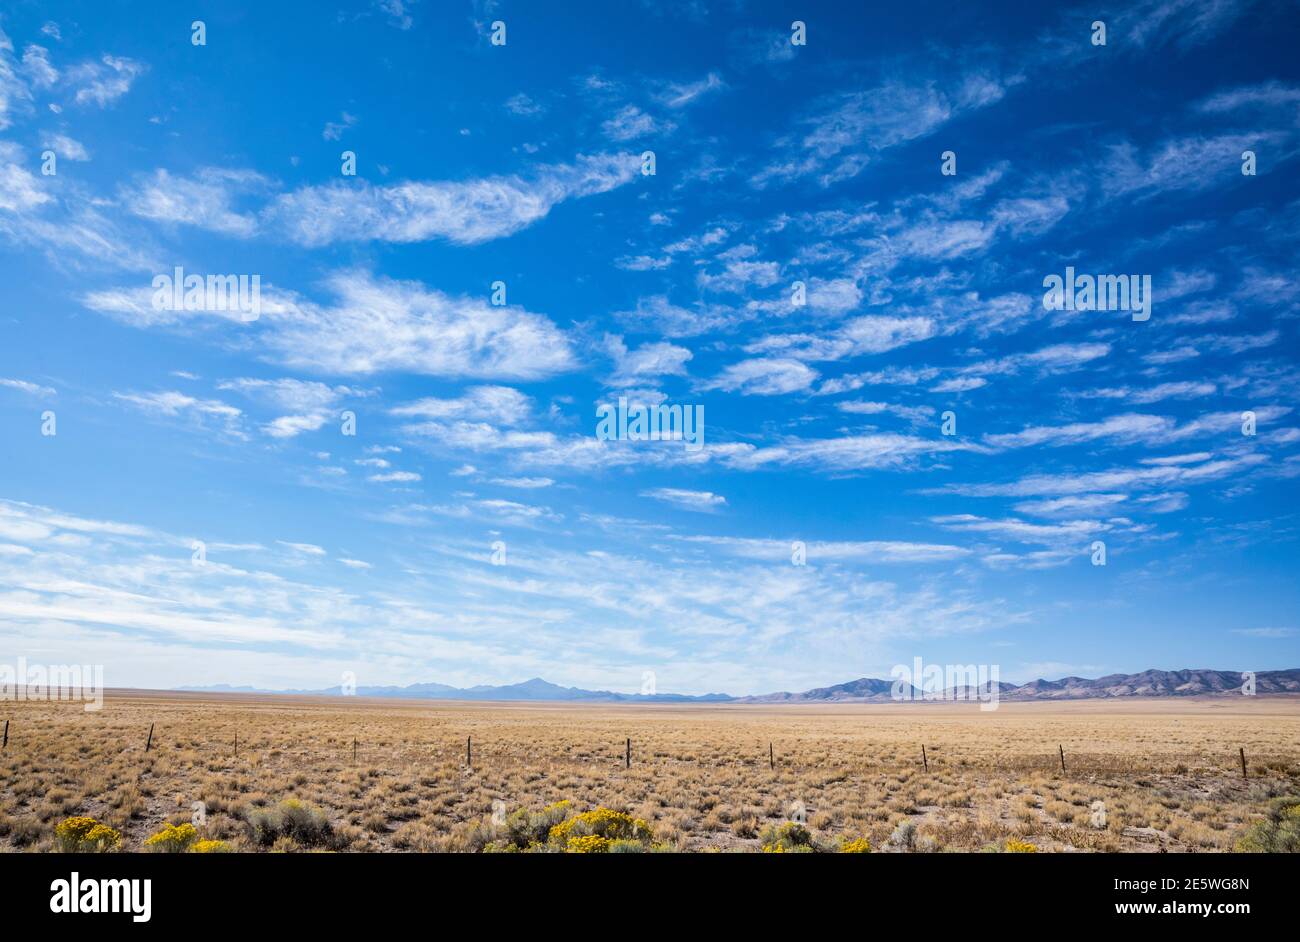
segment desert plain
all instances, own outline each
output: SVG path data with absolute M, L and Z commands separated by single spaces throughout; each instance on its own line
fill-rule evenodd
M 760 851 L 770 830 L 795 820 L 825 846 L 866 839 L 874 851 L 989 851 L 1030 844 L 1039 852 L 1208 852 L 1232 850 L 1278 799 L 1300 796 L 1300 698 L 1286 696 L 1007 703 L 987 712 L 972 703 L 766 705 L 489 703 L 110 690 L 100 712 L 69 702 L 0 703 L 0 720 L 10 721 L 9 739 L 0 755 L 0 852 L 58 850 L 57 824 L 72 817 L 90 817 L 121 834 L 120 851 L 136 851 L 167 825 L 194 823 L 199 837 L 236 852 L 327 850 L 344 852 L 479 851 L 498 842 L 504 818 L 567 801 L 567 814 L 610 808 L 647 823 L 657 848 L 684 851 Z M 287 801 L 311 809 L 329 838 L 304 842 L 299 831 L 268 839 L 254 827 L 259 815 Z

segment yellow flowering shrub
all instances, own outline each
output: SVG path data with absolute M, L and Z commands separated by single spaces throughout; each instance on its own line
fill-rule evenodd
M 466 839 L 467 849 L 491 853 L 648 853 L 670 852 L 675 849 L 669 844 L 652 842 L 652 826 L 645 820 L 605 807 L 570 815 L 571 802 L 563 799 L 536 812 L 521 808 L 509 815 L 503 823 L 484 823 L 475 825 L 475 834 L 480 836 L 481 843 Z
M 569 836 L 565 849 L 565 853 L 607 853 L 612 842 L 608 839 L 597 835 Z
M 840 853 L 871 853 L 871 842 L 866 838 L 862 838 L 851 840 L 844 838 L 841 844 Z
M 1005 841 L 1004 851 L 1008 853 L 1035 853 L 1039 850 L 1034 844 L 1018 840 L 1013 838 L 1010 838 Z
M 119 832 L 87 816 L 69 817 L 55 826 L 56 839 L 64 852 L 86 852 L 99 853 L 117 850 L 121 844 L 121 836 Z
M 599 807 L 591 811 L 581 813 L 552 827 L 549 834 L 550 841 L 568 846 L 570 839 L 576 837 L 597 836 L 608 840 L 627 840 L 648 841 L 652 835 L 650 825 L 645 821 L 605 807 Z
M 161 831 L 154 834 L 145 840 L 144 845 L 146 850 L 155 852 L 176 853 L 185 852 L 198 838 L 197 832 L 192 824 L 184 823 L 180 825 L 167 824 Z
M 226 853 L 230 852 L 230 847 L 225 841 L 217 840 L 198 840 L 189 847 L 189 853 Z

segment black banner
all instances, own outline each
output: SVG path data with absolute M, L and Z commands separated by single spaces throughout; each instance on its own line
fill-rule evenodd
M 757 854 L 665 855 L 278 855 L 46 855 L 0 854 L 10 928 L 37 922 L 80 928 L 110 924 L 125 932 L 190 929 L 218 914 L 229 929 L 247 924 L 263 931 L 369 929 L 437 911 L 439 920 L 461 914 L 490 926 L 535 914 L 539 924 L 587 915 L 594 924 L 627 919 L 650 926 L 660 919 L 679 921 L 688 910 L 692 924 L 732 928 L 789 920 L 792 909 L 804 909 L 831 923 L 896 916 L 915 931 L 1012 927 L 1043 918 L 1070 927 L 1103 922 L 1182 926 L 1194 920 L 1223 930 L 1260 916 L 1275 922 L 1287 916 L 1284 889 L 1294 882 L 1288 859 L 1262 855 L 1010 855 L 982 854 L 774 856 Z

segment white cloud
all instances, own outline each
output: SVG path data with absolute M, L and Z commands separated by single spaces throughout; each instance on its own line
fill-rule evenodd
M 1239 429 L 1242 419 L 1240 411 L 1208 414 L 1180 425 L 1175 419 L 1164 416 L 1129 413 L 1109 417 L 1100 421 L 1071 423 L 1061 426 L 1045 426 L 1029 427 L 1018 433 L 985 435 L 984 441 L 996 447 L 1014 448 L 1043 445 L 1056 447 L 1103 440 L 1121 444 L 1142 443 L 1152 445 L 1165 444 L 1193 437 Z M 1262 407 L 1254 410 L 1259 425 L 1269 424 L 1292 411 L 1289 407 Z
M 262 285 L 262 317 L 243 328 L 260 332 L 259 342 L 267 358 L 290 367 L 341 375 L 368 375 L 388 371 L 452 377 L 534 379 L 569 370 L 577 363 L 566 336 L 547 318 L 515 306 L 493 307 L 486 299 L 448 295 L 414 282 L 379 279 L 366 272 L 352 271 L 333 274 L 325 284 L 336 296 L 334 304 L 321 304 Z M 138 327 L 165 326 L 193 318 L 222 319 L 221 314 L 153 309 L 149 288 L 91 292 L 81 299 L 86 306 Z M 241 320 L 236 311 L 224 318 L 229 322 Z
M 23 70 L 30 78 L 32 86 L 39 89 L 50 88 L 59 80 L 60 75 L 57 69 L 52 66 L 48 57 L 48 50 L 41 46 L 33 44 L 25 48 L 22 60 Z
M 26 84 L 19 75 L 20 68 L 14 57 L 14 46 L 4 31 L 0 28 L 0 130 L 7 128 L 12 122 L 11 114 L 17 108 L 30 108 L 31 93 Z
M 634 155 L 579 156 L 574 163 L 538 167 L 530 179 L 510 175 L 457 182 L 407 182 L 380 187 L 363 180 L 305 187 L 279 197 L 265 212 L 267 221 L 296 242 L 311 247 L 342 241 L 369 240 L 412 242 L 440 239 L 458 244 L 471 245 L 510 235 L 544 218 L 555 205 L 564 201 L 603 193 L 629 183 L 639 175 L 640 160 Z
M 387 15 L 389 24 L 402 31 L 409 31 L 415 22 L 409 12 L 409 8 L 414 6 L 419 0 L 374 0 L 376 7 Z
M 660 102 L 670 108 L 681 108 L 691 104 L 707 94 L 726 88 L 726 84 L 718 73 L 710 72 L 703 78 L 697 81 L 683 84 L 675 83 L 669 83 L 657 97 Z
M 291 549 L 297 553 L 310 556 L 322 556 L 327 555 L 327 551 L 323 548 L 314 544 L 277 540 L 276 542 Z
M 668 503 L 683 509 L 700 512 L 715 512 L 727 504 L 725 497 L 711 492 L 661 487 L 641 491 L 641 496 Z
M 1033 523 L 1014 518 L 990 519 L 968 514 L 932 517 L 931 521 L 944 528 L 962 532 L 978 533 L 1022 543 L 1049 545 L 1069 544 L 1078 547 L 1082 553 L 1086 540 L 1096 534 L 1107 532 L 1111 529 L 1110 523 L 1094 520 L 1072 520 L 1048 524 Z
M 946 436 L 925 437 L 886 433 L 876 433 L 827 439 L 789 439 L 779 444 L 755 448 L 743 448 L 722 457 L 724 464 L 743 470 L 755 470 L 769 466 L 810 467 L 825 471 L 847 471 L 877 469 L 905 469 L 918 466 L 922 458 L 949 452 L 989 453 L 989 448 Z
M 344 396 L 367 396 L 368 391 L 342 386 L 332 387 L 324 383 L 288 378 L 270 380 L 246 378 L 221 381 L 217 388 L 266 399 L 283 409 L 297 411 L 315 411 L 332 407 Z
M 1300 629 L 1289 627 L 1265 627 L 1267 628 L 1233 629 L 1233 633 L 1255 638 L 1276 639 L 1292 637 L 1300 633 Z
M 1247 454 L 1239 457 L 1216 459 L 1184 465 L 1166 465 L 1138 468 L 1116 468 L 1096 472 L 1032 474 L 1009 483 L 953 484 L 934 489 L 928 493 L 952 493 L 978 497 L 1050 497 L 1105 492 L 1124 491 L 1131 488 L 1185 486 L 1221 480 L 1226 477 L 1239 475 L 1268 461 L 1268 457 L 1262 454 Z
M 602 124 L 602 130 L 611 140 L 621 143 L 629 142 L 653 135 L 664 135 L 672 132 L 675 128 L 674 122 L 657 119 L 634 105 L 629 104 L 620 109 L 616 114 Z
M 136 79 L 146 71 L 146 66 L 129 58 L 104 55 L 99 63 L 86 63 L 68 71 L 68 79 L 79 86 L 75 94 L 75 101 L 79 104 L 94 103 L 103 109 L 127 93 Z
M 30 395 L 48 397 L 58 395 L 55 389 L 26 381 L 9 378 L 0 378 L 0 387 L 11 388 Z
M 1112 145 L 1098 169 L 1098 176 L 1103 193 L 1108 199 L 1127 198 L 1147 199 L 1163 193 L 1180 190 L 1197 191 L 1212 186 L 1228 172 L 1239 172 L 1242 150 L 1286 145 L 1283 136 L 1276 132 L 1262 130 L 1253 133 L 1225 134 L 1210 137 L 1193 134 L 1168 139 L 1154 146 L 1145 153 L 1129 142 Z M 1197 167 L 1197 173 L 1187 173 L 1188 167 Z
M 803 333 L 765 336 L 747 345 L 744 350 L 749 353 L 777 353 L 802 360 L 820 361 L 841 359 L 885 352 L 932 337 L 937 333 L 935 323 L 928 317 L 901 317 L 869 315 L 848 320 L 831 332 L 819 335 Z
M 961 377 L 943 381 L 930 388 L 932 392 L 943 393 L 959 393 L 981 388 L 987 385 L 988 380 L 978 377 Z
M 686 374 L 685 364 L 693 358 L 691 351 L 683 347 L 662 341 L 643 345 L 634 350 L 629 350 L 621 336 L 606 335 L 604 343 L 605 350 L 614 360 L 615 371 L 607 382 L 614 386 L 627 386 L 634 385 L 663 376 L 681 376 Z
M 1112 513 L 1122 504 L 1128 501 L 1128 494 L 1103 493 L 1101 494 L 1090 494 L 1021 502 L 1015 505 L 1017 512 L 1039 516 L 1076 516 L 1080 514 L 1101 514 Z
M 23 213 L 50 202 L 52 198 L 37 176 L 24 167 L 23 155 L 16 144 L 0 141 L 0 211 Z
M 514 388 L 501 386 L 478 386 L 467 389 L 461 397 L 451 399 L 425 398 L 391 408 L 389 413 L 396 416 L 443 420 L 488 421 L 509 426 L 518 426 L 529 422 L 533 412 L 531 399 Z
M 1207 41 L 1228 27 L 1253 4 L 1248 0 L 1148 0 L 1141 1 L 1127 6 L 1115 18 L 1114 30 L 1132 43 L 1135 50 L 1172 44 L 1187 49 Z
M 90 153 L 83 144 L 63 134 L 53 134 L 46 137 L 46 147 L 53 150 L 59 158 L 74 161 L 90 161 Z
M 905 419 L 913 424 L 921 424 L 932 420 L 935 410 L 932 406 L 906 406 L 881 402 L 861 400 L 841 401 L 836 405 L 839 410 L 850 414 L 869 415 L 889 414 Z
M 344 111 L 337 122 L 327 122 L 323 128 L 322 135 L 324 140 L 336 141 L 341 139 L 344 131 L 356 125 L 358 119 L 353 115 Z
M 491 483 L 501 486 L 519 489 L 539 489 L 549 487 L 555 484 L 554 480 L 548 477 L 515 477 L 511 478 L 493 478 Z
M 546 108 L 521 91 L 507 99 L 505 103 L 506 110 L 513 114 L 523 117 L 535 117 L 544 113 Z
M 26 168 L 33 161 L 20 147 L 7 141 L 0 141 L 0 235 L 17 244 L 33 246 L 42 250 L 58 265 L 79 267 L 85 258 L 111 267 L 142 270 L 154 269 L 156 264 L 138 244 L 138 239 L 130 239 L 102 214 L 96 201 L 83 197 L 79 190 L 63 189 L 59 201 L 52 196 L 54 178 L 39 178 Z M 0 46 L 0 128 L 4 120 L 3 83 L 3 50 Z
M 919 543 L 902 541 L 801 541 L 804 545 L 807 563 L 811 565 L 831 561 L 851 561 L 869 564 L 882 563 L 922 563 L 950 561 L 970 555 L 972 551 L 966 548 L 948 544 Z M 704 544 L 734 555 L 759 560 L 790 562 L 794 540 L 781 540 L 702 536 L 679 536 L 674 538 L 687 543 Z
M 955 90 L 947 94 L 932 83 L 913 84 L 889 82 L 868 90 L 845 93 L 835 98 L 805 122 L 809 131 L 787 148 L 787 154 L 752 177 L 751 183 L 757 187 L 814 174 L 824 187 L 859 174 L 883 150 L 932 134 L 957 114 L 992 104 L 1004 95 L 1003 84 L 989 75 L 972 74 Z
M 745 318 L 733 309 L 716 305 L 702 305 L 689 309 L 671 303 L 666 296 L 657 295 L 639 299 L 634 310 L 617 312 L 613 316 L 629 329 L 641 332 L 651 332 L 670 338 L 692 337 L 732 327 Z
M 1176 422 L 1169 417 L 1135 414 L 1125 414 L 1110 417 L 1098 422 L 1080 422 L 1059 426 L 1045 426 L 1031 427 L 1017 433 L 984 435 L 985 442 L 997 447 L 1014 448 L 1042 445 L 1061 446 L 1105 439 L 1121 443 L 1147 442 L 1152 443 L 1167 440 L 1176 427 Z
M 702 385 L 703 389 L 718 389 L 730 392 L 737 391 L 747 395 L 779 395 L 808 389 L 819 376 L 818 372 L 796 359 L 782 358 L 756 358 L 729 365 L 713 380 Z
M 1152 387 L 1141 389 L 1122 387 L 1113 387 L 1079 391 L 1076 395 L 1082 398 L 1116 399 L 1139 404 L 1147 404 L 1172 399 L 1191 399 L 1214 395 L 1219 389 L 1214 383 L 1202 381 L 1179 381 L 1162 383 Z
M 232 208 L 232 202 L 240 193 L 264 189 L 270 183 L 264 176 L 252 171 L 207 167 L 199 170 L 190 178 L 173 176 L 163 169 L 158 169 L 152 176 L 123 189 L 121 196 L 128 209 L 137 216 L 157 222 L 191 225 L 223 234 L 244 238 L 254 236 L 258 228 L 256 216 L 250 213 L 239 213 Z
M 411 483 L 421 481 L 421 475 L 415 472 L 401 471 L 391 471 L 368 476 L 367 480 L 377 483 Z
M 228 420 L 234 420 L 242 414 L 237 408 L 218 399 L 196 399 L 181 392 L 114 392 L 113 397 L 144 411 L 169 416 L 179 416 L 186 413 L 194 413 L 200 416 L 211 416 Z

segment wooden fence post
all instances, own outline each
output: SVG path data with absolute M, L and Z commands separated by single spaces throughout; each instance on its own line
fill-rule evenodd
M 928 761 L 924 744 L 922 744 L 922 754 L 924 767 L 926 772 L 928 773 Z
M 238 741 L 237 730 L 234 735 L 234 744 L 233 748 L 234 752 L 234 756 L 237 757 L 238 753 Z
M 10 721 L 6 718 L 3 735 L 3 743 L 0 747 L 0 749 L 7 748 L 7 744 L 9 736 L 9 725 Z
M 625 768 L 630 769 L 630 737 L 626 740 L 625 763 Z
M 153 733 L 154 731 L 154 724 L 151 724 L 146 744 L 145 750 L 146 754 L 149 750 L 150 751 Z
M 466 751 L 466 758 L 467 768 L 472 768 L 472 737 L 467 736 Z
M 1061 770 L 1063 774 L 1066 772 L 1066 769 L 1063 751 L 1063 746 L 1058 743 L 1058 748 L 1060 752 L 1060 760 Z
M 1247 765 L 1244 753 L 1244 747 L 1240 747 L 1240 756 L 1243 779 L 1248 779 L 1247 770 Z
M 354 737 L 353 750 L 353 759 L 355 765 L 357 759 L 358 741 L 356 737 Z
M 774 763 L 774 755 L 773 744 L 769 741 L 769 759 L 770 769 L 774 771 L 775 766 Z

